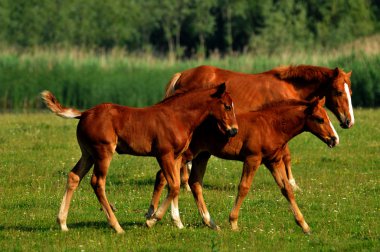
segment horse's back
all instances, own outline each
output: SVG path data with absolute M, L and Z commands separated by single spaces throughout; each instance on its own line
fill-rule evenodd
M 280 80 L 277 76 L 270 71 L 256 74 L 251 74 L 232 71 L 211 66 L 201 66 L 183 71 L 175 84 L 174 90 L 178 92 L 186 92 L 197 89 L 215 86 L 221 83 L 226 83 L 227 91 L 234 100 L 236 112 L 238 112 L 257 109 L 263 104 L 284 99 L 295 98 L 299 98 L 293 86 L 287 84 L 284 80 Z
M 197 67 L 186 70 L 180 73 L 181 75 L 176 84 L 176 89 L 185 89 L 188 91 L 193 89 L 213 87 L 225 82 L 227 85 L 233 83 L 238 83 L 240 79 L 247 79 L 254 78 L 254 75 L 245 73 L 237 72 L 232 71 L 212 66 L 203 65 Z

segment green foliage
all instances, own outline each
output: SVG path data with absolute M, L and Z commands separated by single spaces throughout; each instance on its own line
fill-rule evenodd
M 164 0 L 160 1 L 152 0 L 143 1 L 127 0 L 58 1 L 42 0 L 1 0 L 0 5 L 0 43 L 25 48 L 36 46 L 53 47 L 87 47 L 105 50 L 120 47 L 139 52 L 153 49 L 160 53 L 168 53 L 175 58 L 190 56 L 199 51 L 201 56 L 205 56 L 211 51 L 217 50 L 225 54 L 230 54 L 234 51 L 247 51 L 276 53 L 282 50 L 296 50 L 319 47 L 330 48 L 379 31 L 379 2 L 374 0 L 335 0 L 331 1 L 309 0 L 291 0 L 287 1 L 269 0 L 265 1 L 231 0 L 184 0 L 176 1 Z
M 181 190 L 179 201 L 180 213 L 185 227 L 182 231 L 175 228 L 170 219 L 169 213 L 150 230 L 144 226 L 144 215 L 149 205 L 158 166 L 154 158 L 115 155 L 108 172 L 106 190 L 108 199 L 118 208 L 116 215 L 126 234 L 118 235 L 110 229 L 90 184 L 91 171 L 84 178 L 73 198 L 68 217 L 69 232 L 64 233 L 59 230 L 55 220 L 64 191 L 68 173 L 81 155 L 75 138 L 76 120 L 65 120 L 52 114 L 0 114 L 0 187 L 1 193 L 0 213 L 2 217 L 0 225 L 0 246 L 3 251 L 198 251 L 378 251 L 380 244 L 379 173 L 380 111 L 356 109 L 356 125 L 347 131 L 336 126 L 340 139 L 340 145 L 331 150 L 313 135 L 305 132 L 290 142 L 295 179 L 303 191 L 296 193 L 296 200 L 313 233 L 307 237 L 295 223 L 287 202 L 282 195 L 269 172 L 263 166 L 258 170 L 250 191 L 242 205 L 239 221 L 240 231 L 234 232 L 229 229 L 228 216 L 233 204 L 241 174 L 242 163 L 211 158 L 204 179 L 204 196 L 211 215 L 221 228 L 219 233 L 204 227 L 191 194 Z
M 265 17 L 264 22 L 264 26 L 261 28 L 260 33 L 251 37 L 251 46 L 254 51 L 259 52 L 263 52 L 271 54 L 277 54 L 286 49 L 296 51 L 304 48 L 308 48 L 313 40 L 312 33 L 307 28 L 307 14 L 305 4 L 304 2 L 299 3 L 295 0 L 290 0 L 288 1 L 268 1 L 263 1 L 264 4 L 261 7 Z

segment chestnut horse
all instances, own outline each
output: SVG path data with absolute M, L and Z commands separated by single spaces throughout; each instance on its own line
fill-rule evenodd
M 227 89 L 234 101 L 236 113 L 259 109 L 263 105 L 272 102 L 289 99 L 310 100 L 315 97 L 326 97 L 326 106 L 333 112 L 340 122 L 341 127 L 346 128 L 352 127 L 354 123 L 354 116 L 351 101 L 351 72 L 346 73 L 339 68 L 331 69 L 324 67 L 305 65 L 280 67 L 262 73 L 254 74 L 248 74 L 231 71 L 210 66 L 201 66 L 183 71 L 174 75 L 166 87 L 166 98 L 178 91 L 185 92 L 201 88 L 211 87 L 223 82 L 227 84 Z M 283 155 L 286 168 L 289 179 L 294 189 L 298 188 L 291 171 L 290 151 L 287 146 Z M 187 170 L 183 169 L 183 175 L 182 179 L 185 184 L 188 177 Z
M 225 84 L 215 87 L 173 96 L 153 106 L 145 108 L 134 108 L 107 103 L 98 105 L 88 110 L 81 112 L 75 109 L 63 107 L 49 91 L 44 91 L 41 96 L 50 110 L 61 117 L 80 119 L 77 128 L 77 139 L 83 155 L 68 175 L 66 190 L 62 201 L 57 220 L 62 230 L 67 231 L 66 221 L 71 199 L 75 190 L 84 176 L 94 164 L 94 167 L 91 184 L 111 227 L 118 233 L 124 232 L 117 220 L 112 208 L 107 200 L 105 192 L 106 176 L 112 157 L 115 151 L 120 154 L 129 154 L 141 156 L 152 156 L 156 158 L 169 186 L 169 191 L 166 199 L 152 217 L 150 225 L 163 217 L 171 201 L 172 203 L 172 214 L 174 222 L 179 228 L 183 227 L 179 214 L 178 205 L 178 198 L 180 183 L 180 167 L 183 153 L 188 147 L 195 129 L 199 125 L 207 118 L 211 117 L 218 121 L 218 128 L 225 134 L 232 136 L 237 133 L 237 125 L 232 101 L 230 97 L 225 91 Z
M 314 98 L 311 102 L 305 101 L 289 100 L 268 105 L 258 111 L 247 112 L 237 115 L 237 120 L 239 127 L 239 133 L 233 138 L 226 138 L 215 130 L 215 123 L 205 122 L 195 131 L 188 150 L 184 153 L 184 159 L 193 160 L 193 166 L 189 180 L 190 186 L 204 223 L 214 229 L 219 229 L 212 219 L 206 207 L 202 193 L 202 182 L 208 160 L 211 154 L 224 159 L 244 161 L 242 176 L 238 189 L 238 194 L 233 208 L 230 214 L 230 223 L 233 230 L 237 230 L 238 214 L 243 201 L 249 190 L 255 174 L 260 165 L 263 164 L 270 170 L 282 193 L 289 202 L 297 223 L 305 233 L 309 233 L 310 229 L 296 203 L 292 189 L 287 176 L 283 159 L 283 149 L 292 138 L 305 131 L 310 132 L 319 138 L 330 147 L 336 146 L 339 142 L 339 138 L 323 107 L 325 99 Z M 161 183 L 155 184 L 155 191 L 159 196 L 159 191 L 163 189 L 166 182 L 164 177 L 159 172 L 158 177 Z M 158 203 L 159 198 L 153 198 L 151 207 L 155 208 Z

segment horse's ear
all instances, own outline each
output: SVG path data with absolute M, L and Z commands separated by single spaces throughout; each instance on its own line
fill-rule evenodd
M 325 100 L 326 102 L 325 96 L 321 99 L 319 99 L 318 103 L 322 108 L 325 104 Z
M 216 92 L 210 96 L 217 98 L 221 98 L 223 94 L 224 94 L 226 90 L 226 86 L 225 83 L 223 83 L 219 85 L 218 84 Z
M 350 78 L 351 77 L 352 71 L 350 71 L 347 73 L 347 77 Z
M 337 66 L 334 70 L 334 76 L 338 76 L 340 71 L 338 67 Z
M 310 99 L 310 103 L 306 110 L 305 109 L 306 114 L 312 115 L 311 114 L 313 113 L 314 109 L 315 108 L 317 107 L 320 101 L 319 97 L 314 97 L 314 99 L 313 97 L 311 101 Z
M 319 97 L 315 97 L 311 99 L 310 102 L 310 106 L 312 107 L 316 106 L 319 102 L 320 101 Z

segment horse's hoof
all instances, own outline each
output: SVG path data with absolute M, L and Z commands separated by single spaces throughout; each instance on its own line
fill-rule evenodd
M 153 216 L 156 210 L 155 209 L 153 206 L 154 205 L 150 205 L 146 213 L 145 214 L 146 219 L 151 219 Z
M 307 235 L 311 235 L 311 233 L 312 233 L 310 229 L 306 230 L 303 230 L 304 234 Z
M 118 235 L 124 234 L 126 232 L 122 229 L 117 229 L 119 230 L 115 230 Z
M 150 219 L 147 219 L 145 223 L 148 228 L 152 228 L 155 224 L 155 223 L 158 221 L 154 218 Z
M 188 183 L 187 182 L 184 186 L 186 191 L 189 192 L 191 192 L 191 189 Z
M 297 185 L 295 180 L 294 179 L 290 179 L 292 180 L 289 180 L 289 182 L 292 187 L 293 191 L 302 191 L 300 187 Z
M 215 222 L 211 219 L 209 224 L 205 224 L 213 230 L 218 231 L 220 231 L 221 230 L 219 226 L 215 224 Z
M 175 221 L 175 224 L 177 228 L 182 229 L 184 228 L 184 226 L 182 222 L 180 221 Z
M 215 225 L 211 227 L 213 230 L 217 231 L 221 231 L 221 228 L 217 225 Z
M 234 222 L 236 221 L 232 222 L 233 221 L 230 222 L 232 231 L 239 231 L 239 228 L 237 222 L 238 221 Z
M 67 232 L 70 230 L 66 227 L 68 226 L 61 226 L 61 231 L 63 232 Z

